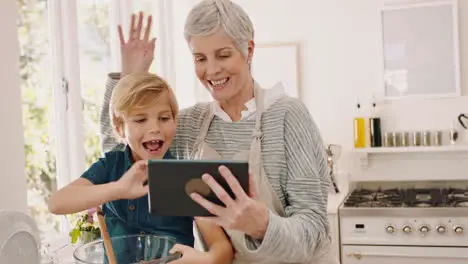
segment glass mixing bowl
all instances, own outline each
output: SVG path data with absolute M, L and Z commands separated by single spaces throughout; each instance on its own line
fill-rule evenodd
M 177 242 L 173 239 L 169 237 L 151 235 L 132 235 L 128 236 L 116 237 L 111 238 L 114 254 L 116 258 L 117 264 L 140 264 L 144 263 L 149 264 L 157 264 L 168 263 L 173 260 L 180 258 L 180 254 L 170 254 L 169 251 Z M 85 244 L 77 248 L 74 252 L 74 258 L 78 264 L 107 264 L 108 262 L 103 240 L 100 239 L 95 241 Z

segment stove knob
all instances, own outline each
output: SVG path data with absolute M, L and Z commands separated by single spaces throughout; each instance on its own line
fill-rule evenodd
M 439 234 L 442 234 L 446 232 L 446 227 L 442 225 L 438 225 L 436 229 Z
M 455 226 L 454 228 L 454 232 L 457 234 L 461 235 L 464 231 L 463 227 L 459 226 Z
M 424 233 L 424 234 L 429 232 L 430 230 L 430 228 L 428 226 L 424 225 L 420 227 L 419 231 L 422 233 Z
M 412 230 L 411 226 L 407 225 L 405 225 L 402 229 L 404 233 L 411 233 L 412 231 Z
M 391 225 L 388 225 L 386 228 L 386 232 L 389 233 L 394 233 L 395 231 L 395 227 Z

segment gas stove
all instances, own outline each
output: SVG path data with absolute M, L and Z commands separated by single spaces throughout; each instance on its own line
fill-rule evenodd
M 444 208 L 451 207 L 468 207 L 468 188 L 452 188 L 428 188 L 390 189 L 358 189 L 353 191 L 347 198 L 344 203 L 345 208 L 353 207 L 358 208 L 408 208 L 421 207 L 425 208 L 430 207 Z
M 343 260 L 350 256 L 356 257 L 355 252 L 361 252 L 357 255 L 361 257 L 362 250 L 373 252 L 367 254 L 383 254 L 381 250 L 399 252 L 393 261 L 401 260 L 400 252 L 410 260 L 408 263 L 417 263 L 418 257 L 411 255 L 415 252 L 428 252 L 430 246 L 430 253 L 445 254 L 452 251 L 463 256 L 463 263 L 468 263 L 468 182 L 456 181 L 450 182 L 358 182 L 345 199 L 339 209 L 340 229 L 340 240 L 342 247 Z M 441 262 L 428 262 L 431 263 L 442 263 L 445 259 L 444 257 Z M 451 260 L 447 263 L 459 263 Z M 413 251 L 403 251 L 409 248 Z

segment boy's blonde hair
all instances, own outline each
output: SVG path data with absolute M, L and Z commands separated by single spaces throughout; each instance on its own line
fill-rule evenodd
M 115 134 L 121 138 L 119 131 L 122 131 L 124 123 L 123 117 L 132 113 L 132 112 L 144 109 L 155 103 L 162 96 L 168 96 L 173 118 L 176 119 L 179 111 L 178 105 L 174 94 L 167 82 L 157 75 L 149 73 L 133 73 L 135 74 L 130 74 L 121 79 L 114 88 L 110 101 L 109 111 L 111 123 Z

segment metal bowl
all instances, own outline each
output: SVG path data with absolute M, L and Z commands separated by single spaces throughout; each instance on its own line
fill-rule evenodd
M 149 264 L 168 263 L 173 260 L 180 258 L 180 254 L 170 254 L 169 250 L 177 243 L 173 238 L 153 235 L 132 235 L 130 236 L 115 237 L 111 238 L 112 245 L 115 257 L 118 264 L 138 264 L 145 263 Z M 107 264 L 108 262 L 103 240 L 101 239 L 82 245 L 75 250 L 73 254 L 77 264 Z

